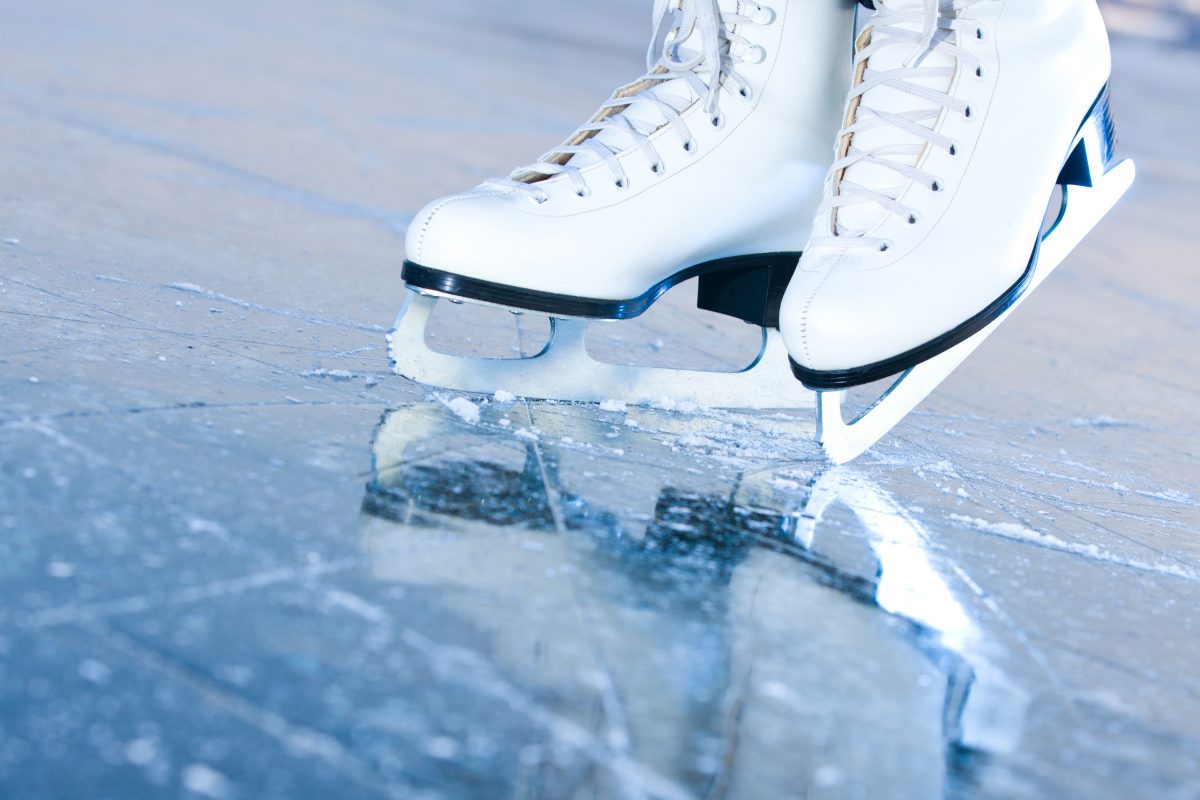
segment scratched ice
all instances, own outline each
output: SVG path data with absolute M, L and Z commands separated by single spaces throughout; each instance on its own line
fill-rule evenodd
M 1123 146 L 1143 169 L 1135 194 L 924 407 L 862 461 L 835 471 L 819 462 L 805 415 L 639 407 L 616 395 L 600 407 L 524 402 L 499 385 L 491 396 L 466 396 L 409 385 L 389 371 L 384 334 L 401 301 L 401 232 L 424 200 L 504 172 L 557 142 L 640 64 L 648 4 L 639 0 L 423 4 L 213 3 L 199 10 L 135 0 L 5 4 L 4 76 L 0 88 L 0 672 L 0 798 L 245 798 L 1107 798 L 1200 796 L 1200 495 L 1197 339 L 1200 297 L 1192 263 L 1200 108 L 1180 101 L 1200 80 L 1196 16 L 1165 0 L 1105 5 L 1117 35 L 1113 92 Z M 684 288 L 635 325 L 598 330 L 597 357 L 700 367 L 737 362 L 752 330 L 693 314 Z M 472 319 L 456 307 L 438 323 L 437 344 L 506 356 L 537 349 L 546 324 L 502 312 Z

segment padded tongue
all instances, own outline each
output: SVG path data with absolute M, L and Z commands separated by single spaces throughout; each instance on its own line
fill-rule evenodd
M 919 111 L 934 111 L 938 105 L 885 84 L 870 90 L 862 96 L 861 106 L 895 114 L 908 114 Z M 841 181 L 858 185 L 896 197 L 910 180 L 898 172 L 869 162 L 861 162 L 845 171 Z M 877 148 L 899 145 L 925 145 L 925 140 L 876 119 L 871 122 L 871 129 L 855 134 L 850 147 L 856 151 L 871 151 Z M 840 227 L 858 230 L 869 230 L 884 220 L 890 212 L 875 203 L 863 203 L 840 208 L 837 213 Z M 906 61 L 915 53 L 915 44 L 898 41 L 883 48 L 868 60 L 866 80 L 873 74 L 904 68 Z M 943 52 L 927 52 L 914 66 L 919 69 L 955 67 L 955 59 Z M 876 5 L 909 12 L 921 12 L 924 8 L 924 0 L 876 0 Z M 953 77 L 906 78 L 909 83 L 947 92 Z M 920 155 L 888 155 L 880 157 L 892 162 L 915 166 Z M 923 30 L 921 22 L 901 23 L 894 26 L 919 33 Z M 937 116 L 916 120 L 919 125 L 931 128 L 937 123 Z M 934 38 L 935 43 L 954 33 L 940 29 Z M 860 123 L 871 116 L 860 111 L 857 119 Z M 887 34 L 880 34 L 874 41 L 890 38 Z

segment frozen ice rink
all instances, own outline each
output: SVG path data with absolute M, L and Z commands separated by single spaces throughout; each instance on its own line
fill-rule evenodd
M 1200 9 L 1194 0 L 1108 4 L 1114 35 L 1113 101 L 1124 155 L 1137 159 L 1140 181 L 1120 206 L 1010 321 L 885 441 L 853 465 L 829 470 L 812 443 L 812 412 L 724 412 L 700 408 L 585 406 L 439 394 L 391 374 L 384 337 L 404 297 L 399 275 L 406 224 L 426 200 L 506 173 L 557 143 L 643 65 L 650 0 L 273 0 L 185 3 L 0 0 L 0 798 L 7 800 L 458 798 L 1096 798 L 1200 798 L 1200 278 L 1196 266 L 1200 172 Z M 713 366 L 736 358 L 750 328 L 693 311 L 684 288 L 630 327 L 600 326 L 595 351 L 655 363 Z M 439 334 L 499 355 L 530 347 L 531 324 L 502 312 L 477 322 L 447 313 Z

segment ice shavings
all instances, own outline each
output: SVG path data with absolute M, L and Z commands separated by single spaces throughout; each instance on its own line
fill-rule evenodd
M 1124 420 L 1102 415 L 1089 418 L 1075 418 L 1067 420 L 1065 424 L 1072 427 L 1081 428 L 1098 428 L 1096 429 L 1135 427 L 1137 423 L 1130 421 Z
M 224 775 L 206 764 L 194 763 L 185 768 L 182 773 L 182 781 L 184 788 L 191 793 L 214 800 L 223 800 L 232 796 L 233 792 L 233 786 Z
M 465 397 L 457 397 L 449 398 L 441 396 L 437 396 L 438 401 L 441 403 L 462 420 L 471 425 L 479 424 L 481 413 L 479 407 Z
M 1040 532 L 1014 522 L 994 522 L 952 513 L 951 519 L 977 530 L 993 535 L 1091 559 L 1142 571 L 1194 580 L 1200 578 L 1200 573 L 1183 565 L 1167 563 L 1153 563 L 1122 557 L 1104 550 L 1097 545 L 1069 542 L 1051 534 Z
M 316 368 L 300 373 L 301 377 L 310 378 L 327 378 L 338 381 L 349 381 L 358 376 L 349 371 L 340 369 L 330 370 L 322 368 Z

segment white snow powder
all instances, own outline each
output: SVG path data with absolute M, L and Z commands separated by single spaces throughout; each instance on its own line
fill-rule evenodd
M 608 399 L 600 403 L 599 407 L 601 411 L 623 413 L 627 411 L 627 404 L 625 401 L 614 399 Z
M 506 403 L 514 401 L 516 399 L 515 395 L 507 391 L 500 389 L 495 392 L 493 396 L 493 400 L 498 403 Z
M 187 790 L 196 794 L 216 800 L 224 800 L 232 795 L 232 786 L 225 776 L 206 764 L 193 763 L 185 768 L 182 773 L 183 785 Z
M 354 374 L 346 370 L 329 370 L 322 368 L 309 370 L 301 373 L 301 377 L 312 378 L 328 378 L 340 381 L 349 381 L 356 377 Z
M 46 569 L 46 574 L 50 577 L 62 579 L 73 577 L 76 573 L 76 567 L 72 564 L 66 562 L 54 561 L 49 564 Z
M 1114 418 L 1109 416 L 1103 415 L 1089 418 L 1075 418 L 1067 420 L 1066 424 L 1071 427 L 1094 428 L 1110 428 L 1135 427 L 1137 424 L 1131 421 Z
M 1153 563 L 1125 558 L 1106 551 L 1094 544 L 1088 544 L 1069 542 L 1050 534 L 1037 531 L 1012 522 L 994 523 L 986 520 L 954 514 L 950 518 L 981 531 L 1013 540 L 1026 542 L 1062 552 L 1070 553 L 1092 559 L 1144 571 L 1190 579 L 1196 579 L 1200 574 L 1179 564 L 1165 563 Z
M 473 403 L 469 400 L 463 397 L 456 397 L 449 399 L 438 397 L 439 401 L 465 422 L 472 425 L 477 424 L 480 420 L 480 409 Z
M 78 673 L 82 678 L 96 684 L 101 685 L 106 684 L 110 679 L 113 671 L 106 664 L 90 659 L 86 659 L 79 664 Z

